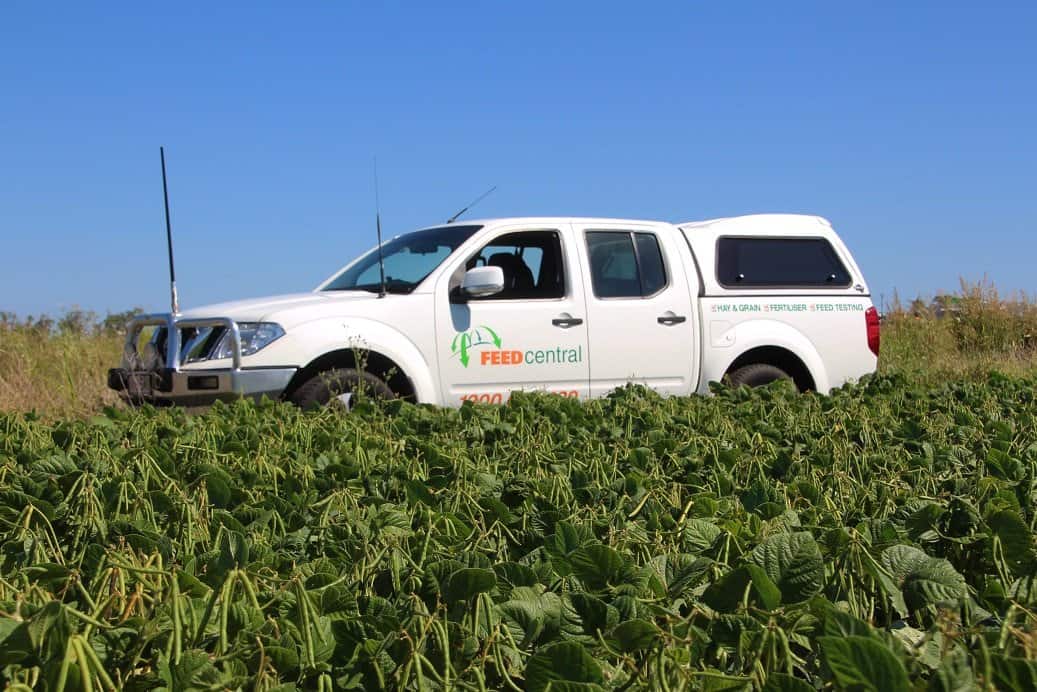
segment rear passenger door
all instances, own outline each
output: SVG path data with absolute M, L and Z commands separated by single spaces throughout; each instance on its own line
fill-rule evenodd
M 600 396 L 628 382 L 642 383 L 664 394 L 685 394 L 693 391 L 697 383 L 697 324 L 692 289 L 684 268 L 691 265 L 690 252 L 679 233 L 670 227 L 632 224 L 617 225 L 589 223 L 575 226 L 582 265 L 588 268 L 585 275 L 591 396 Z

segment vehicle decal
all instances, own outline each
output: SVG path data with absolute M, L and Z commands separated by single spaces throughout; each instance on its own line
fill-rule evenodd
M 488 326 L 482 325 L 456 334 L 451 344 L 451 351 L 454 356 L 459 357 L 462 366 L 467 368 L 470 361 L 470 349 L 485 346 L 492 346 L 499 350 L 502 345 L 502 340 L 498 333 Z
M 833 303 L 731 303 L 713 304 L 710 312 L 828 312 L 862 312 L 866 310 L 866 305 L 859 303 L 850 303 L 837 302 Z
M 505 365 L 535 365 L 566 364 L 579 363 L 583 361 L 582 345 L 575 348 L 568 348 L 558 347 L 545 349 L 513 350 L 492 350 L 480 352 L 480 365 L 492 366 Z
M 569 364 L 582 363 L 584 358 L 582 344 L 574 348 L 557 346 L 552 348 L 514 349 L 503 349 L 503 340 L 498 331 L 486 325 L 480 325 L 456 334 L 451 343 L 452 357 L 457 357 L 463 367 L 468 368 L 473 359 L 473 354 L 478 353 L 477 363 L 482 366 L 503 366 Z
M 460 402 L 470 401 L 476 403 L 502 404 L 511 399 L 513 392 L 509 391 L 506 392 L 477 392 L 467 393 L 460 396 Z M 566 398 L 579 398 L 579 390 L 532 390 Z

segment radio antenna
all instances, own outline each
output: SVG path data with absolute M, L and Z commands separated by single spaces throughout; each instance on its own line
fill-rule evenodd
M 164 153 L 164 147 L 160 146 L 160 154 L 164 202 L 169 268 L 171 296 L 171 308 L 173 316 L 179 314 L 179 304 L 175 276 L 173 248 L 171 226 L 169 198 L 168 193 L 166 169 Z
M 386 287 L 382 246 L 382 240 L 380 224 L 380 205 L 378 179 L 377 164 L 377 159 L 374 160 L 374 176 L 376 204 L 376 226 L 378 249 L 378 255 L 380 282 L 379 298 L 384 298 L 386 294 Z
M 471 202 L 466 206 L 447 220 L 446 223 L 450 224 L 471 208 L 473 207 L 497 189 L 496 184 L 488 190 Z

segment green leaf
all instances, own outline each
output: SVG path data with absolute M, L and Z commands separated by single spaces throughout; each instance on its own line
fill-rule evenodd
M 334 653 L 336 644 L 331 618 L 324 616 L 320 616 L 311 624 L 312 637 L 314 644 L 314 654 L 316 662 L 322 662 L 330 660 Z
M 825 663 L 831 671 L 838 689 L 883 692 L 907 692 L 909 688 L 908 676 L 901 661 L 885 646 L 872 638 L 858 636 L 836 637 L 818 637 Z
M 930 677 L 928 688 L 929 692 L 978 692 L 978 687 L 965 650 L 960 646 L 956 646 L 945 654 L 940 664 Z
M 428 581 L 430 587 L 434 586 L 438 586 L 440 590 L 444 590 L 451 575 L 460 570 L 465 568 L 465 565 L 458 560 L 454 559 L 445 559 L 430 563 L 426 568 L 428 575 L 432 578 Z
M 74 631 L 73 625 L 69 620 L 67 608 L 60 601 L 52 600 L 47 603 L 27 621 L 27 633 L 37 656 L 43 660 L 60 659 L 64 657 L 67 641 Z M 12 635 L 20 631 L 16 629 Z M 19 641 L 20 635 L 14 641 Z
M 687 554 L 679 554 L 669 558 L 666 565 L 667 573 L 668 594 L 673 599 L 682 597 L 694 588 L 707 573 L 714 563 L 711 559 Z
M 902 591 L 906 605 L 912 611 L 947 601 L 957 602 L 967 597 L 967 587 L 963 576 L 954 569 L 947 560 L 928 556 L 921 549 L 904 545 L 896 545 L 886 549 L 882 554 L 881 564 L 890 574 Z
M 770 611 L 777 608 L 781 600 L 781 592 L 760 566 L 748 564 L 727 573 L 721 579 L 709 586 L 703 594 L 702 600 L 713 609 L 722 612 L 735 612 L 747 597 L 749 603 Z
M 1025 576 L 1034 573 L 1035 563 L 1033 537 L 1028 527 L 1016 511 L 1010 510 L 1001 510 L 990 516 L 987 521 L 990 528 L 1000 541 L 1005 559 L 1016 576 Z
M 564 682 L 589 683 L 600 686 L 604 681 L 602 671 L 599 665 L 583 646 L 575 642 L 561 642 L 540 650 L 530 658 L 525 670 L 526 691 L 531 692 L 543 692 L 548 689 L 554 690 L 565 689 L 557 684 Z
M 505 562 L 495 565 L 493 569 L 498 578 L 498 583 L 503 582 L 509 587 L 528 586 L 533 586 L 539 582 L 535 571 L 528 566 L 513 562 Z
M 35 582 L 42 586 L 53 589 L 66 581 L 71 573 L 67 567 L 54 563 L 45 562 L 26 568 L 23 573 L 31 582 Z
M 850 613 L 838 609 L 831 603 L 822 597 L 818 597 L 812 601 L 811 605 L 814 609 L 823 618 L 823 635 L 839 637 L 855 635 L 862 636 L 873 636 L 874 632 L 868 624 Z
M 358 606 L 355 594 L 352 589 L 342 584 L 337 584 L 326 587 L 318 591 L 315 595 L 316 604 L 321 614 L 326 615 L 334 619 L 353 617 L 358 614 Z
M 0 621 L 0 667 L 21 663 L 34 655 L 34 647 L 30 637 L 28 623 L 15 620 L 4 616 Z
M 562 600 L 557 594 L 544 591 L 541 585 L 531 587 L 516 587 L 511 591 L 511 599 L 497 606 L 498 611 L 516 639 L 521 641 L 521 646 L 527 646 L 543 638 L 554 636 L 558 630 L 562 617 Z
M 685 548 L 694 553 L 700 553 L 711 547 L 713 543 L 724 531 L 713 523 L 705 519 L 692 518 L 687 520 L 682 533 L 682 542 Z
M 986 461 L 986 466 L 991 475 L 995 477 L 1011 481 L 1021 481 L 1025 475 L 1025 467 L 1019 460 L 1012 457 L 1002 450 L 991 448 L 988 453 Z
M 790 604 L 806 601 L 820 592 L 824 584 L 824 565 L 820 550 L 812 535 L 808 532 L 799 532 L 791 534 L 779 534 L 768 537 L 749 554 L 748 560 L 761 567 L 780 590 L 782 603 Z
M 766 683 L 762 688 L 762 692 L 816 692 L 814 687 L 809 684 L 805 681 L 790 675 L 782 673 L 775 672 L 769 674 L 767 678 Z
M 405 486 L 409 505 L 413 506 L 420 503 L 430 507 L 435 507 L 435 501 L 425 482 L 418 480 L 410 479 L 405 482 Z
M 991 653 L 990 658 L 991 670 L 994 684 L 998 690 L 1037 690 L 1037 661 L 1005 656 L 1001 654 Z
M 584 592 L 575 592 L 569 595 L 569 600 L 574 611 L 578 614 L 583 631 L 588 635 L 596 637 L 599 631 L 604 633 L 618 622 L 619 614 L 615 607 L 607 604 L 599 598 Z
M 480 593 L 488 592 L 496 586 L 496 576 L 492 570 L 477 568 L 463 568 L 451 574 L 447 581 L 443 592 L 444 600 L 448 603 L 452 603 L 470 600 Z
M 615 642 L 619 650 L 625 653 L 650 648 L 656 640 L 659 632 L 657 627 L 644 619 L 636 619 L 624 622 L 615 627 L 610 634 L 610 638 Z
M 861 549 L 857 552 L 865 572 L 877 582 L 881 591 L 889 598 L 895 611 L 902 615 L 909 615 L 909 610 L 904 600 L 903 593 L 900 586 L 894 579 L 887 569 L 882 566 L 872 555 L 865 550 Z
M 222 531 L 219 546 L 219 556 L 216 566 L 219 573 L 223 574 L 233 569 L 247 566 L 249 557 L 249 546 L 247 538 L 242 533 L 234 531 Z
M 178 663 L 162 662 L 166 665 L 160 665 L 160 670 L 164 668 L 161 676 L 169 688 L 174 690 L 219 689 L 220 683 L 224 676 L 214 667 L 209 656 L 206 652 L 198 650 L 184 651 Z
M 598 543 L 582 546 L 571 555 L 571 562 L 574 574 L 582 581 L 587 588 L 596 590 L 629 582 L 632 578 L 634 572 L 632 562 L 611 547 Z
M 211 589 L 193 575 L 183 570 L 177 569 L 175 573 L 179 588 L 182 594 L 188 595 L 199 598 L 205 598 L 211 593 Z
M 564 521 L 557 524 L 554 534 L 548 538 L 544 545 L 545 550 L 550 557 L 555 570 L 559 576 L 567 576 L 573 572 L 570 560 L 571 555 L 583 545 L 594 541 L 593 533 L 585 526 L 576 526 Z
M 221 475 L 209 474 L 205 479 L 208 498 L 213 505 L 217 507 L 226 507 L 230 504 L 232 497 L 232 492 L 231 485 Z
M 299 663 L 298 651 L 294 648 L 278 646 L 266 646 L 264 652 L 279 673 L 283 674 L 298 667 Z
M 519 643 L 519 647 L 525 647 L 537 641 L 546 626 L 546 615 L 537 600 L 519 599 L 508 601 L 497 606 L 498 611 L 505 623 L 512 631 L 513 636 Z
M 752 682 L 752 678 L 740 676 L 728 675 L 712 671 L 692 673 L 701 684 L 700 689 L 704 692 L 749 692 L 753 689 Z
M 928 502 L 911 514 L 904 523 L 912 540 L 929 541 L 938 539 L 939 521 L 946 511 L 942 505 L 934 502 Z

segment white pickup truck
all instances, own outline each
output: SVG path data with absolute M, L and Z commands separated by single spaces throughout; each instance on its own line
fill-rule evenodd
M 175 314 L 146 315 L 130 323 L 122 367 L 109 371 L 109 385 L 132 402 L 199 404 L 240 396 L 280 398 L 308 408 L 338 401 L 348 404 L 358 391 L 450 407 L 470 401 L 502 403 L 516 390 L 539 390 L 577 398 L 601 396 L 626 383 L 638 382 L 666 394 L 708 393 L 711 380 L 754 386 L 787 377 L 802 390 L 824 391 L 876 370 L 879 347 L 879 320 L 867 286 L 851 254 L 826 220 L 814 216 L 774 214 L 685 223 L 583 218 L 508 218 L 448 224 L 398 236 L 377 248 L 356 259 L 311 292 L 212 305 Z M 143 345 L 144 328 L 157 327 Z

